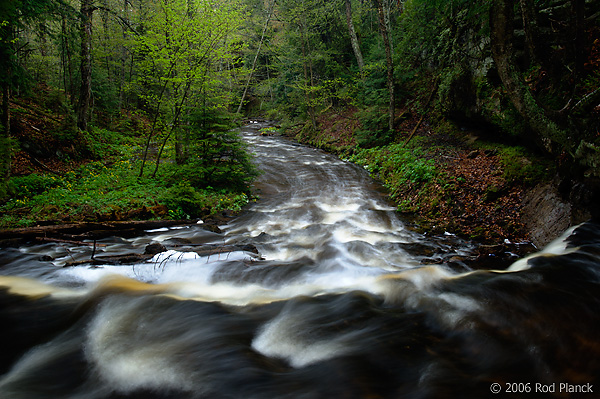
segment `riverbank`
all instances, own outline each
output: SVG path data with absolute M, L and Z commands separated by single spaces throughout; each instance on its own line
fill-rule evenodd
M 391 199 L 397 206 L 402 218 L 414 229 L 425 234 L 441 234 L 448 232 L 488 246 L 503 246 L 518 243 L 530 243 L 537 247 L 543 246 L 558 236 L 571 225 L 590 219 L 592 215 L 586 207 L 593 207 L 589 200 L 587 204 L 567 199 L 557 188 L 557 172 L 554 163 L 529 149 L 509 142 L 498 142 L 494 132 L 458 125 L 446 120 L 432 122 L 406 111 L 399 113 L 395 136 L 390 144 L 362 150 L 357 149 L 357 133 L 361 130 L 360 112 L 354 108 L 341 111 L 329 111 L 318 118 L 318 132 L 313 131 L 308 123 L 283 133 L 302 143 L 312 145 L 362 165 L 389 190 Z
M 132 161 L 125 156 L 119 156 L 106 162 L 90 161 L 70 170 L 65 168 L 64 172 L 58 174 L 36 171 L 25 175 L 13 177 L 10 182 L 13 194 L 7 201 L 0 205 L 0 229 L 9 229 L 70 224 L 162 220 L 176 220 L 189 221 L 204 220 L 231 211 L 238 211 L 252 199 L 247 191 L 210 187 L 200 188 L 192 186 L 188 181 L 179 179 L 175 180 L 165 166 L 165 173 L 155 177 L 147 176 L 140 178 L 137 171 L 138 161 Z
M 93 223 L 170 220 L 195 221 L 199 219 L 208 220 L 225 212 L 238 211 L 251 200 L 249 183 L 256 172 L 253 168 L 243 144 L 234 133 L 228 133 L 237 124 L 227 116 L 217 118 L 223 125 L 213 129 L 203 137 L 203 150 L 193 143 L 186 148 L 188 158 L 175 160 L 174 144 L 164 142 L 152 132 L 150 119 L 137 113 L 123 110 L 113 115 L 97 114 L 95 124 L 86 131 L 79 130 L 64 109 L 66 102 L 60 92 L 41 85 L 37 94 L 12 99 L 10 105 L 12 117 L 12 148 L 10 178 L 2 182 L 0 193 L 0 229 L 8 229 Z M 46 98 L 56 99 L 51 108 Z

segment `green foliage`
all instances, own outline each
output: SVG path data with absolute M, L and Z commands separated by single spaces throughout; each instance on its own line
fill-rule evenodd
M 170 210 L 173 215 L 176 215 L 180 217 L 186 215 L 183 218 L 197 217 L 201 210 L 207 206 L 207 197 L 192 187 L 188 181 L 183 181 L 166 190 L 161 197 L 162 202 L 164 202 Z
M 199 217 L 206 214 L 227 209 L 238 211 L 249 202 L 249 197 L 244 193 L 236 193 L 226 190 L 214 190 L 211 186 L 204 189 L 199 189 L 192 187 L 188 181 L 182 181 L 166 190 L 159 198 L 159 201 L 167 206 L 169 210 L 169 217 L 177 219 L 187 219 Z
M 14 146 L 14 142 L 11 138 L 0 135 L 0 201 L 4 199 L 7 195 L 9 193 L 8 186 L 7 176 L 9 175 L 9 169 L 10 165 L 7 161 L 11 158 Z M 0 124 L 0 130 L 2 127 Z
M 179 164 L 164 164 L 162 176 L 169 185 L 181 181 L 188 182 L 193 188 L 204 188 L 209 186 L 220 188 L 230 188 L 236 190 L 245 190 L 257 174 L 257 170 L 247 149 L 247 145 L 242 141 L 238 131 L 231 129 L 231 120 L 222 112 L 216 110 L 198 109 L 188 117 L 189 128 L 186 132 L 187 150 L 184 159 L 180 160 Z
M 141 7 L 125 7 L 110 0 L 94 11 L 92 90 L 96 125 L 84 132 L 77 129 L 72 104 L 77 104 L 79 15 L 69 3 L 44 0 L 23 0 L 0 6 L 0 62 L 13 76 L 0 75 L 0 82 L 18 86 L 22 94 L 26 74 L 15 76 L 22 70 L 43 81 L 42 90 L 34 91 L 27 100 L 36 104 L 36 111 L 55 122 L 46 123 L 47 155 L 57 156 L 62 160 L 97 160 L 63 176 L 36 174 L 11 180 L 0 189 L 0 199 L 7 191 L 12 197 L 0 205 L 4 225 L 31 223 L 35 220 L 133 217 L 127 212 L 140 208 L 148 210 L 142 217 L 170 217 L 199 214 L 227 208 L 236 209 L 249 201 L 244 192 L 257 172 L 244 144 L 232 130 L 231 120 L 224 116 L 235 95 L 235 69 L 241 41 L 237 31 L 245 19 L 244 4 L 237 0 L 225 2 L 216 1 L 162 0 L 146 3 Z M 145 134 L 150 146 L 173 158 L 173 162 L 162 157 L 155 162 L 162 167 L 153 177 L 138 178 L 141 138 Z M 120 106 L 134 106 L 141 109 L 131 109 L 121 118 L 114 117 Z M 22 115 L 31 114 L 33 108 L 24 105 Z M 158 210 L 162 206 L 168 208 L 168 214 Z
M 60 186 L 63 184 L 62 179 L 52 175 L 47 175 L 31 174 L 25 176 L 15 177 L 10 180 L 9 185 L 9 189 L 10 193 L 13 198 L 22 200 L 42 193 L 54 187 Z
M 128 141 L 125 136 L 120 133 L 97 127 L 92 127 L 86 132 L 82 132 L 85 149 L 88 153 L 91 159 L 99 160 L 108 158 L 119 154 L 123 148 L 122 146 Z
M 524 147 L 503 147 L 500 151 L 500 158 L 502 163 L 503 175 L 504 179 L 510 184 L 519 184 L 534 185 L 543 180 L 548 178 L 554 171 L 552 163 L 539 157 L 531 155 Z
M 228 75 L 216 65 L 232 60 L 237 45 L 232 39 L 233 34 L 244 20 L 243 8 L 238 1 L 219 3 L 213 0 L 207 0 L 196 3 L 192 8 L 187 0 L 159 0 L 155 6 L 150 8 L 145 30 L 143 35 L 136 36 L 133 47 L 138 58 L 137 65 L 140 73 L 130 87 L 153 113 L 153 117 L 160 117 L 171 123 L 176 123 L 177 110 L 189 103 L 209 101 L 222 105 L 229 101 L 228 92 L 221 89 L 226 82 Z
M 406 190 L 409 185 L 418 185 L 426 183 L 430 181 L 435 177 L 437 173 L 434 161 L 427 158 L 425 151 L 418 147 L 406 148 L 399 144 L 391 145 L 366 149 L 358 149 L 350 159 L 350 161 L 361 165 L 371 173 L 380 179 L 390 190 L 394 196 L 398 193 Z
M 97 68 L 93 69 L 92 80 L 94 83 L 92 87 L 92 92 L 94 100 L 94 104 L 100 108 L 100 109 L 109 113 L 114 113 L 118 111 L 119 101 L 119 95 L 118 88 L 110 78 L 106 69 Z
M 464 44 L 468 38 L 472 46 L 477 47 L 487 28 L 487 18 L 489 6 L 489 2 L 483 1 L 451 0 L 409 0 L 404 2 L 404 10 L 400 19 L 399 29 L 395 31 L 399 45 L 399 58 L 408 61 L 411 65 L 439 67 L 449 66 L 459 61 L 463 61 L 469 50 Z
M 35 102 L 39 104 L 45 108 L 45 109 L 62 115 L 73 112 L 71 108 L 65 95 L 64 91 L 50 87 L 45 90 L 34 91 L 31 95 Z
M 357 82 L 358 71 L 354 65 L 348 66 L 355 62 L 344 16 L 341 11 L 339 2 L 316 0 L 285 0 L 276 2 L 276 11 L 277 21 L 267 32 L 266 42 L 271 44 L 262 47 L 263 57 L 259 57 L 257 69 L 266 73 L 253 75 L 258 81 L 254 93 L 269 101 L 267 110 L 275 109 L 293 120 L 312 118 L 324 109 L 355 103 L 362 93 Z M 264 23 L 264 18 L 260 18 L 260 23 Z M 250 55 L 254 55 L 254 51 L 250 50 Z
M 362 127 L 355 132 L 358 145 L 363 148 L 368 148 L 385 145 L 392 141 L 394 133 L 388 130 L 388 116 L 382 109 L 375 107 L 359 112 L 358 117 Z
M 361 89 L 359 93 L 359 98 L 362 105 L 369 106 L 383 106 L 389 98 L 387 87 L 386 65 L 380 61 L 376 63 L 365 65 L 365 78 L 363 82 L 361 82 Z M 385 57 L 382 53 L 381 58 Z
M 0 227 L 10 227 L 31 225 L 40 220 L 59 220 L 64 221 L 132 218 L 171 218 L 182 219 L 201 216 L 226 209 L 237 210 L 249 202 L 249 197 L 242 191 L 206 187 L 202 189 L 192 187 L 190 182 L 183 180 L 172 184 L 162 177 L 155 179 L 137 177 L 138 163 L 127 158 L 121 158 L 109 167 L 101 162 L 92 162 L 62 176 L 32 174 L 24 177 L 12 178 L 9 183 L 11 198 L 0 206 Z
M 142 151 L 146 154 L 153 138 L 159 140 L 159 157 L 160 159 L 170 139 L 175 142 L 175 158 L 178 163 L 194 156 L 194 146 L 198 146 L 196 129 L 183 126 L 182 120 L 196 109 L 200 109 L 209 114 L 232 103 L 232 93 L 230 89 L 231 69 L 222 67 L 235 60 L 239 45 L 234 35 L 245 17 L 241 4 L 236 0 L 224 3 L 213 0 L 191 3 L 186 0 L 159 0 L 149 11 L 145 31 L 134 39 L 134 51 L 137 56 L 139 74 L 128 90 L 135 93 L 152 121 L 152 125 L 148 132 L 146 148 Z M 140 168 L 140 176 L 144 175 L 146 156 Z M 157 159 L 152 174 L 156 174 L 161 160 Z
M 52 131 L 52 135 L 60 142 L 68 142 L 77 143 L 79 136 L 79 131 L 77 127 L 76 122 L 75 115 L 69 112 L 65 116 L 61 121 L 60 124 L 56 130 Z
M 260 129 L 260 135 L 274 135 L 279 133 L 279 129 L 277 127 L 273 126 L 268 126 L 270 127 L 265 127 Z

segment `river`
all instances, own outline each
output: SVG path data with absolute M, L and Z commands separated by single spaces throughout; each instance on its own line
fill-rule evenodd
M 90 259 L 92 248 L 56 242 L 0 250 L 0 399 L 41 398 L 261 398 L 450 398 L 525 397 L 531 394 L 554 397 L 600 397 L 600 225 L 590 222 L 572 228 L 542 251 L 497 270 L 472 270 L 462 260 L 471 255 L 474 247 L 450 234 L 431 238 L 413 232 L 400 220 L 378 185 L 362 169 L 323 152 L 279 138 L 257 135 L 262 123 L 253 123 L 241 129 L 263 171 L 255 185 L 261 199 L 215 233 L 202 228 L 202 224 L 155 230 L 134 238 L 112 237 L 99 241 L 98 251 L 105 255 L 142 252 L 149 243 L 160 243 L 170 249 L 136 265 L 63 266 L 69 262 Z M 244 250 L 204 252 L 195 251 L 200 246 L 218 248 L 256 248 L 259 254 Z

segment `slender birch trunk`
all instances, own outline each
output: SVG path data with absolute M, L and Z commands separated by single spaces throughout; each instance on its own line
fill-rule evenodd
M 345 0 L 345 7 L 347 23 L 351 42 L 354 53 L 357 60 L 358 66 L 362 77 L 363 75 L 364 65 L 364 61 L 354 26 L 352 18 L 352 9 L 351 0 Z

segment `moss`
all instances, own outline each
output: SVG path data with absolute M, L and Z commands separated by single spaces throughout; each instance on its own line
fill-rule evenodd
M 520 183 L 531 186 L 542 180 L 544 180 L 554 173 L 554 167 L 552 163 L 542 158 L 527 152 L 526 148 L 520 147 L 503 147 L 500 151 L 500 158 L 502 163 L 503 175 L 504 179 L 510 184 L 518 184 Z

